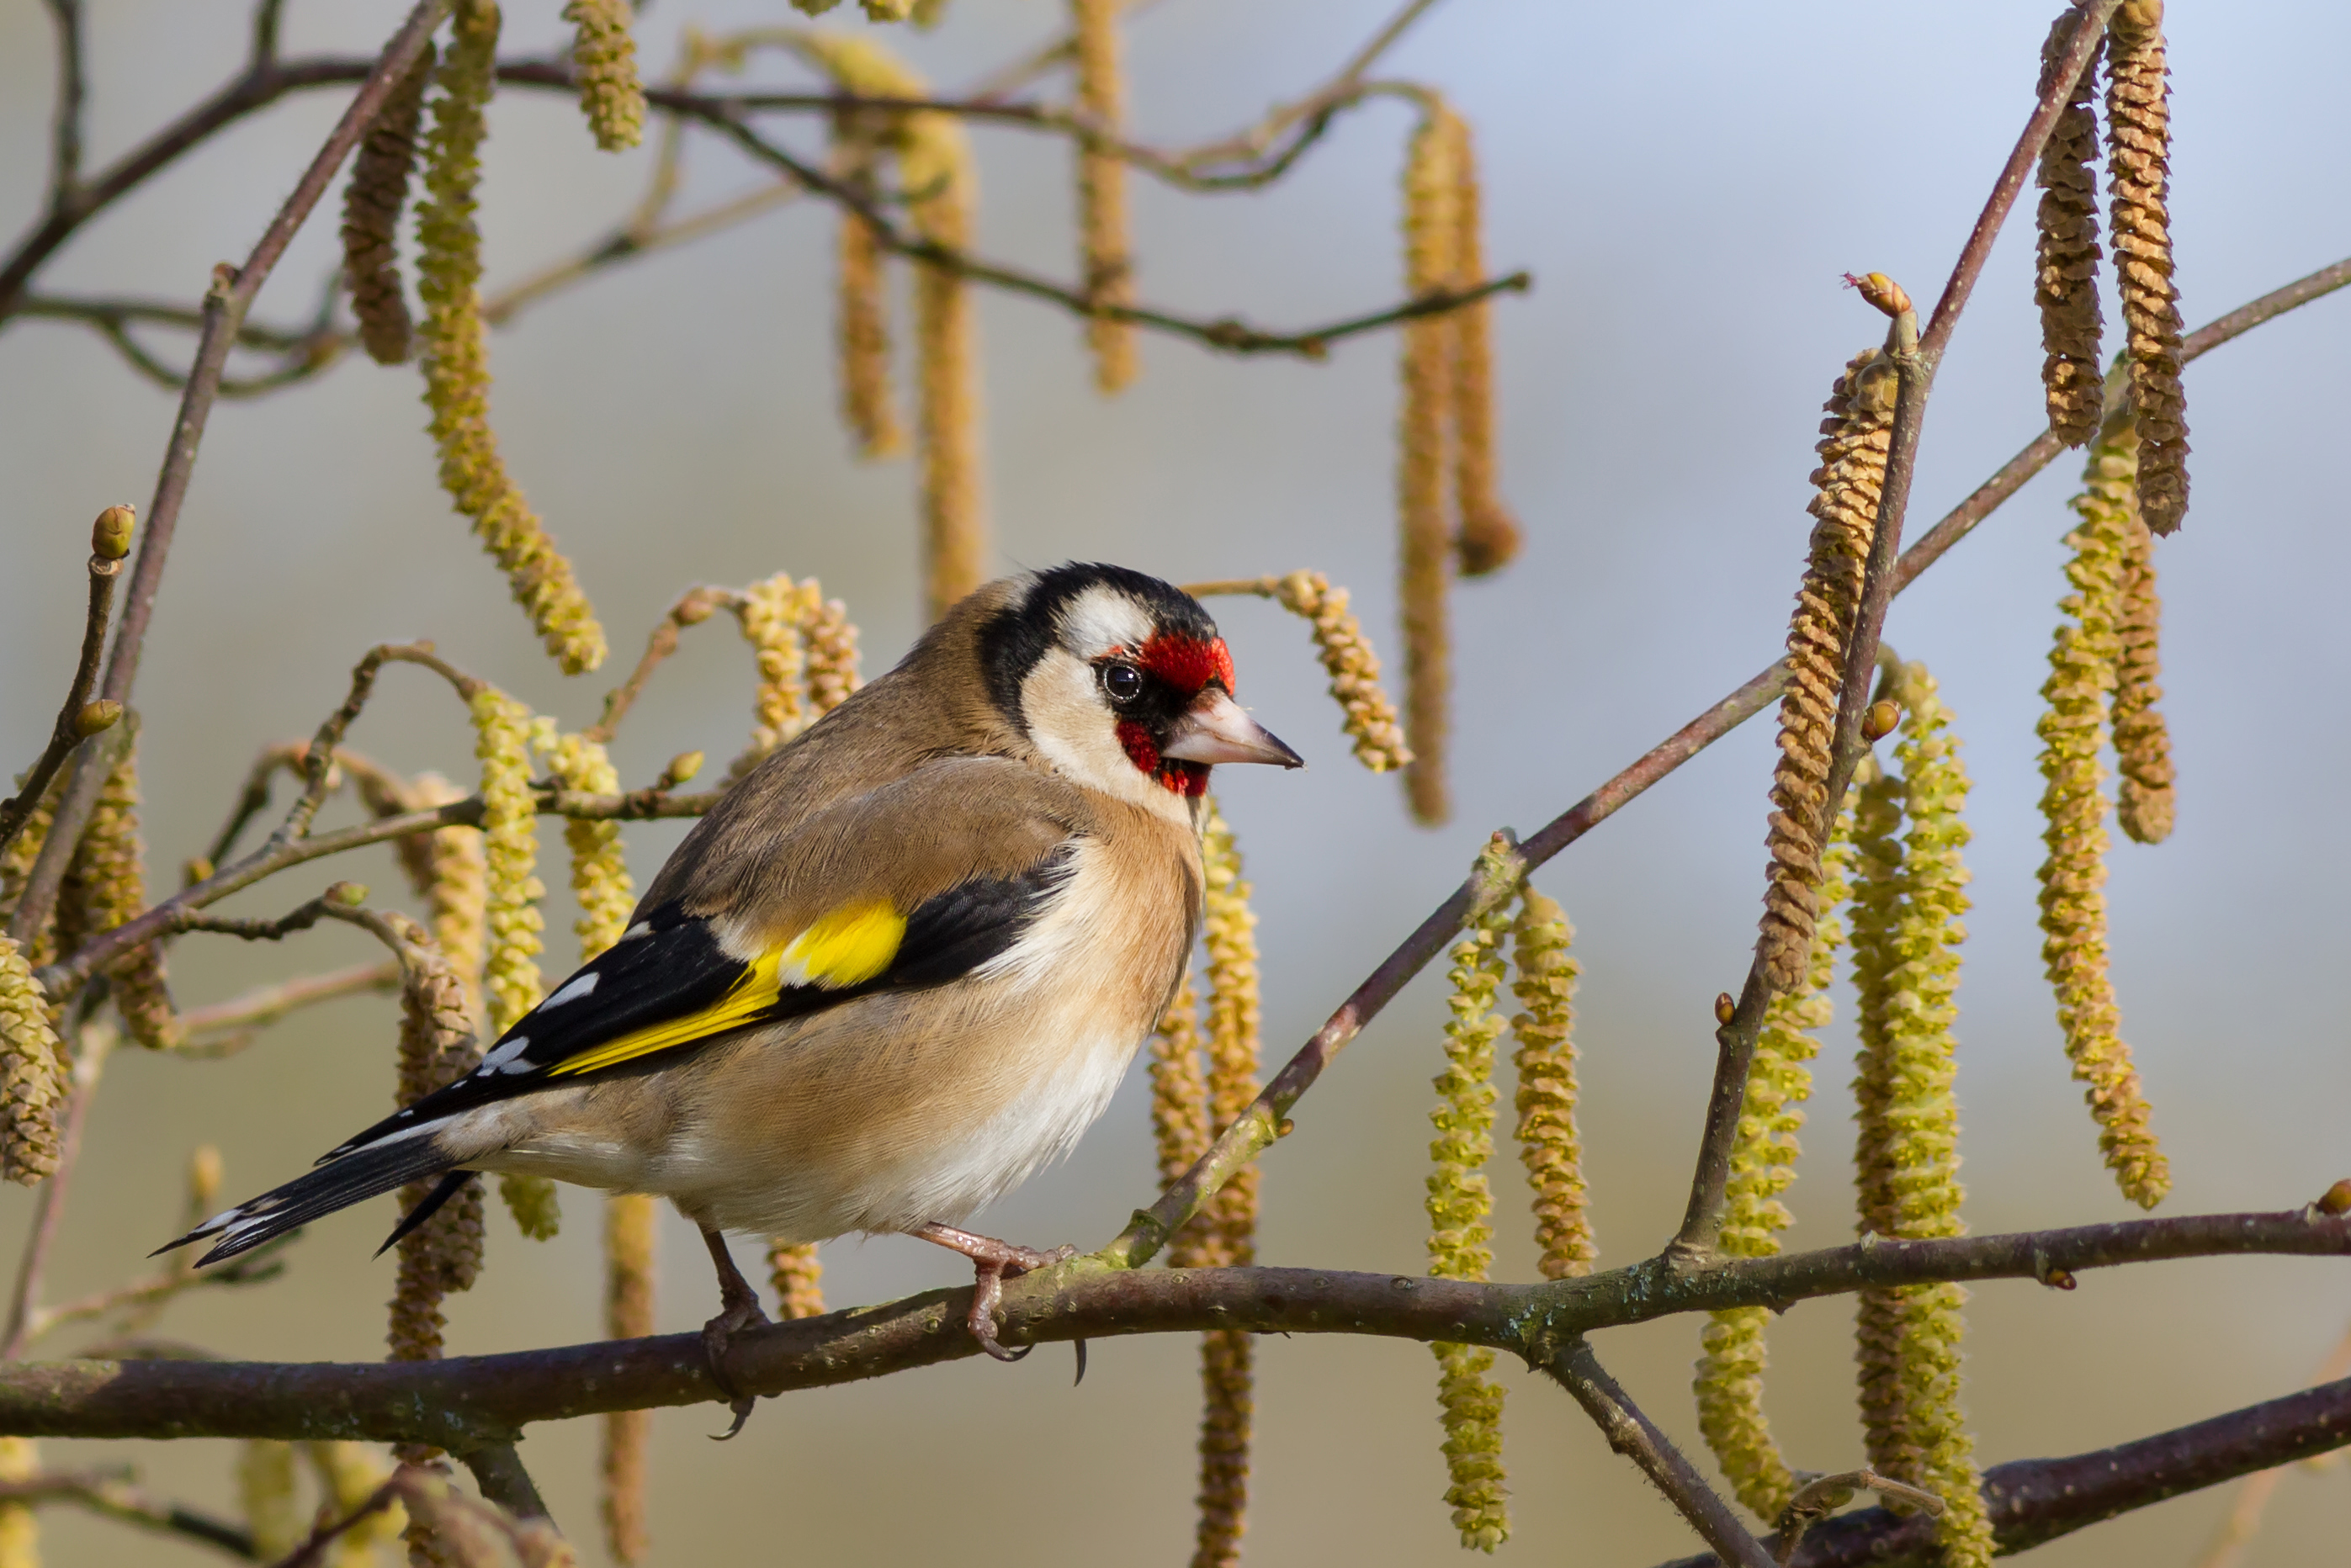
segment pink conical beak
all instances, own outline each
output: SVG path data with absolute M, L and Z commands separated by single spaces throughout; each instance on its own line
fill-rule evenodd
M 1213 684 L 1206 689 L 1176 721 L 1166 741 L 1158 748 L 1164 757 L 1204 763 L 1249 763 L 1278 764 L 1290 769 L 1305 766 L 1304 759 L 1249 717 L 1223 689 Z

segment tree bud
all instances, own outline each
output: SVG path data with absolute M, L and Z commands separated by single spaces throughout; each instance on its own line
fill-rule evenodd
M 1728 1026 L 1732 1021 L 1736 1010 L 1734 999 L 1726 992 L 1718 994 L 1714 1003 L 1714 1014 L 1719 1024 Z
M 2351 1211 L 2351 1178 L 2335 1181 L 2317 1201 L 2315 1206 L 2320 1213 L 2331 1216 L 2338 1216 Z
M 1862 738 L 1866 742 L 1873 744 L 1893 732 L 1900 721 L 1900 708 L 1891 698 L 1874 702 L 1865 712 L 1861 728 Z
M 679 753 L 668 763 L 656 785 L 656 789 L 665 791 L 688 782 L 697 775 L 705 763 L 705 753 L 697 750 Z
M 122 703 L 110 699 L 100 699 L 85 703 L 75 715 L 73 728 L 78 737 L 85 739 L 106 731 L 120 722 L 123 711 Z
M 110 561 L 120 560 L 128 554 L 135 524 L 135 512 L 129 505 L 112 505 L 100 513 L 93 524 L 91 545 L 93 555 Z

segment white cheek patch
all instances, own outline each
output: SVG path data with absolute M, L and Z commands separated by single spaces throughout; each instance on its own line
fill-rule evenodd
M 475 1075 L 485 1075 L 528 1071 L 530 1064 L 520 1059 L 529 1043 L 528 1036 L 517 1035 L 496 1046 L 485 1058 Z
M 1138 649 L 1153 635 L 1154 628 L 1144 609 L 1127 596 L 1099 584 L 1076 596 L 1061 613 L 1062 641 L 1081 659 L 1090 661 L 1120 648 Z
M 596 988 L 601 977 L 601 973 L 590 971 L 580 975 L 559 989 L 539 1005 L 540 1010 L 551 1009 L 590 995 Z

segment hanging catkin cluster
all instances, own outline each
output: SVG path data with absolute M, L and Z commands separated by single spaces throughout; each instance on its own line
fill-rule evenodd
M 1574 935 L 1559 904 L 1528 886 L 1522 892 L 1520 909 L 1512 928 L 1515 940 L 1513 991 L 1524 1010 L 1511 1019 L 1518 1081 L 1516 1137 L 1532 1195 L 1541 1273 L 1552 1281 L 1586 1274 L 1598 1255 L 1588 1213 L 1588 1191 L 1581 1170 L 1573 1002 L 1580 968 L 1569 951 Z
M 1313 640 L 1329 680 L 1331 695 L 1343 707 L 1344 727 L 1359 760 L 1375 774 L 1401 768 L 1413 760 L 1393 704 L 1380 683 L 1380 661 L 1350 609 L 1348 590 L 1332 587 L 1322 573 L 1301 571 L 1271 581 L 1271 595 L 1280 605 L 1311 622 Z
M 2097 293 L 2098 222 L 2094 161 L 2098 133 L 2094 108 L 2096 56 L 2085 67 L 2041 156 L 2038 182 L 2043 192 L 2037 212 L 2038 244 L 2035 298 L 2040 309 L 2045 358 L 2043 372 L 2050 428 L 2069 446 L 2082 445 L 2095 434 L 2102 413 L 2103 386 L 2099 343 L 2102 321 Z M 2050 92 L 2061 57 L 2071 46 L 2082 13 L 2071 6 L 2056 19 L 2043 46 L 2040 95 Z
M 901 454 L 907 440 L 892 389 L 891 362 L 892 346 L 887 297 L 886 253 L 875 226 L 853 210 L 844 208 L 838 218 L 836 239 L 836 343 L 841 414 L 861 459 L 876 460 Z M 874 176 L 881 154 L 872 134 L 858 131 L 863 117 L 837 116 L 835 166 L 842 179 L 871 201 L 880 194 Z
M 796 584 L 788 571 L 744 589 L 726 600 L 756 656 L 758 676 L 750 742 L 728 768 L 730 783 L 747 774 L 758 763 L 851 695 L 859 686 L 857 633 L 841 600 L 826 600 L 815 577 Z
M 1490 1191 L 1483 1169 L 1492 1153 L 1494 1042 L 1504 1025 L 1493 1004 L 1504 971 L 1503 936 L 1511 924 L 1506 905 L 1483 915 L 1452 950 L 1450 1016 L 1446 1026 L 1446 1068 L 1434 1081 L 1437 1093 L 1426 1206 L 1431 1227 L 1427 1246 L 1432 1277 L 1482 1282 L 1491 1267 Z M 1445 1495 L 1463 1546 L 1491 1552 L 1509 1537 L 1499 1427 L 1504 1391 L 1484 1376 L 1493 1364 L 1493 1352 L 1484 1347 L 1438 1342 L 1431 1346 L 1440 1367 L 1439 1395 L 1449 1484 Z
M 2043 952 L 2074 1073 L 2099 1125 L 2101 1148 L 2126 1197 L 2151 1209 L 2168 1191 L 2168 1165 L 2148 1125 L 2149 1112 L 2129 1050 L 2119 1035 L 2119 1015 L 2109 972 L 2104 888 L 2107 841 L 2100 752 L 2108 696 L 2116 688 L 2121 578 L 2131 529 L 2132 452 L 2126 425 L 2092 447 L 2083 491 L 2072 503 L 2080 523 L 2066 537 L 2074 553 L 2066 572 L 2074 592 L 2064 597 L 2050 657 L 2051 675 L 2042 691 L 2048 706 L 2039 722 L 2047 856 L 2041 868 Z
M 327 1506 L 331 1506 L 334 1520 L 349 1519 L 366 1507 L 391 1472 L 372 1448 L 352 1441 L 316 1441 L 302 1445 L 316 1473 Z M 329 1568 L 377 1568 L 377 1546 L 400 1538 L 408 1524 L 403 1508 L 397 1502 L 360 1520 L 337 1537 L 326 1559 Z
M 1833 911 L 1846 898 L 1854 815 L 1841 813 L 1823 859 L 1820 907 L 1802 983 L 1772 998 L 1759 1033 L 1726 1186 L 1726 1213 L 1719 1245 L 1727 1255 L 1744 1258 L 1774 1256 L 1792 1217 L 1780 1197 L 1794 1180 L 1803 1104 L 1812 1094 L 1810 1062 L 1818 1053 L 1817 1033 L 1830 1022 L 1833 1005 L 1828 992 L 1844 930 Z M 1711 1313 L 1693 1380 L 1701 1433 L 1741 1503 L 1765 1520 L 1777 1519 L 1797 1490 L 1797 1481 L 1771 1434 L 1762 1404 L 1769 1308 L 1742 1306 Z
M 139 812 L 140 798 L 135 751 L 127 749 L 106 778 L 61 883 L 57 909 L 57 950 L 69 953 L 84 940 L 128 922 L 147 909 Z M 118 959 L 108 968 L 115 1007 L 131 1038 L 148 1049 L 169 1050 L 184 1036 L 168 990 L 161 943 L 150 941 Z
M 426 902 L 436 945 L 463 989 L 469 1016 L 478 1021 L 486 1017 L 483 992 L 483 970 L 487 940 L 487 862 L 483 832 L 471 826 L 448 826 L 399 840 L 395 846 L 413 888 Z M 403 793 L 402 810 L 434 809 L 465 798 L 467 792 L 435 772 L 417 774 Z
M 389 97 L 359 148 L 346 189 L 341 230 L 344 277 L 362 345 L 371 359 L 389 366 L 408 358 L 412 325 L 398 268 L 395 245 L 398 218 L 407 198 L 425 92 L 436 58 L 429 40 L 412 68 Z
M 0 1568 L 40 1568 L 39 1528 L 33 1502 L 0 1499 Z M 30 1481 L 40 1474 L 41 1465 L 36 1441 L 25 1437 L 0 1437 L 0 1482 Z
M 1823 461 L 1811 477 L 1815 489 L 1809 559 L 1788 635 L 1790 674 L 1782 704 L 1768 843 L 1771 857 L 1758 950 L 1764 974 L 1776 991 L 1793 990 L 1804 978 L 1819 903 L 1828 775 L 1846 651 L 1855 632 L 1864 574 L 1882 490 L 1896 382 L 1894 368 L 1881 352 L 1870 349 L 1852 359 L 1832 392 L 1816 450 Z
M 2127 836 L 2143 844 L 2159 843 L 2170 835 L 2176 816 L 2176 778 L 2168 728 L 2158 704 L 2161 701 L 2159 643 L 2161 606 L 2153 556 L 2155 540 L 2135 513 L 2127 518 L 2116 612 L 2116 662 L 2111 727 L 2120 775 L 2116 818 Z
M 474 1071 L 481 1057 L 462 983 L 423 927 L 396 913 L 384 916 L 403 939 L 402 1021 L 396 1105 L 405 1106 Z M 391 1304 L 389 1341 L 392 1360 L 436 1360 L 442 1354 L 444 1295 L 470 1289 L 480 1269 L 483 1244 L 482 1203 L 478 1184 L 470 1182 L 423 1224 L 401 1240 L 395 1294 Z M 430 1192 L 430 1185 L 418 1182 L 402 1190 L 402 1208 L 411 1209 Z
M 2137 485 L 2140 516 L 2155 535 L 2168 535 L 2179 528 L 2189 504 L 2188 447 L 2181 354 L 2182 334 L 2168 213 L 2168 92 L 2162 0 L 2126 0 L 2113 14 L 2108 48 L 2107 123 L 2110 218 L 2126 329 L 2131 399 L 2141 442 Z
M 933 619 L 984 581 L 988 552 L 981 491 L 976 317 L 967 282 L 952 265 L 916 258 L 914 288 L 925 612 Z M 969 243 L 977 198 L 976 165 L 964 128 L 950 115 L 922 111 L 883 116 L 880 129 L 865 132 L 894 159 L 907 216 L 918 238 L 959 257 Z M 792 40 L 803 57 L 849 93 L 915 99 L 928 96 L 926 81 L 867 37 L 812 31 Z M 864 439 L 864 431 L 852 418 L 852 430 Z
M 0 1177 L 25 1186 L 35 1185 L 56 1172 L 58 1155 L 57 1115 L 63 1090 L 60 1075 L 65 1064 L 61 1048 L 48 1021 L 47 999 L 34 980 L 24 952 L 15 940 L 0 933 Z
M 1450 814 L 1445 760 L 1449 730 L 1450 648 L 1448 589 L 1451 543 L 1445 493 L 1454 333 L 1447 317 L 1410 320 L 1402 331 L 1402 386 L 1397 487 L 1400 526 L 1400 596 L 1405 649 L 1405 723 L 1413 760 L 1405 772 L 1407 795 L 1417 820 L 1439 823 Z M 1450 281 L 1462 139 L 1459 120 L 1440 104 L 1433 104 L 1413 136 L 1404 175 L 1405 257 L 1407 292 L 1415 296 L 1445 287 Z
M 255 1560 L 273 1563 L 292 1553 L 301 1543 L 307 1532 L 300 1512 L 297 1489 L 296 1451 L 290 1442 L 263 1439 L 242 1444 L 236 1470 L 243 1520 L 253 1542 Z
M 489 1036 L 500 1036 L 538 1003 L 544 983 L 535 958 L 543 949 L 544 919 L 538 902 L 546 891 L 537 874 L 536 799 L 530 788 L 531 714 L 521 703 L 485 684 L 467 699 L 475 728 L 484 809 L 482 833 L 486 867 L 486 920 L 488 942 L 485 971 Z M 560 1223 L 553 1183 L 544 1178 L 506 1174 L 500 1178 L 500 1193 L 522 1232 L 539 1241 L 554 1236 Z
M 1857 1118 L 1856 1179 L 1862 1233 L 1909 1240 L 1963 1235 L 1958 1168 L 1953 1025 L 1968 876 L 1960 856 L 1970 835 L 1961 815 L 1969 784 L 1934 680 L 1915 662 L 1898 671 L 1901 777 L 1882 776 L 1865 786 L 1857 810 L 1854 960 L 1861 1048 L 1855 1088 Z M 1865 1289 L 1860 1294 L 1857 1334 L 1862 1410 L 1870 1462 L 1879 1472 L 1936 1493 L 1946 1504 L 1935 1525 L 1943 1562 L 1957 1568 L 1986 1568 L 1995 1549 L 1959 1401 L 1962 1289 L 1955 1283 Z
M 479 293 L 480 236 L 475 220 L 485 109 L 492 94 L 500 16 L 494 0 L 464 0 L 456 8 L 453 39 L 437 74 L 441 89 L 427 141 L 426 199 L 419 212 L 419 294 L 424 308 L 421 344 L 431 431 L 439 450 L 441 483 L 507 576 L 513 597 L 526 608 L 549 653 L 570 674 L 600 666 L 606 653 L 605 636 L 572 572 L 508 475 L 488 421 L 489 373 Z
M 572 59 L 581 109 L 601 150 L 617 151 L 637 146 L 642 140 L 645 105 L 631 27 L 633 15 L 627 0 L 569 0 L 561 15 L 575 26 Z
M 1086 296 L 1096 307 L 1130 306 L 1134 297 L 1124 162 L 1113 151 L 1081 145 L 1078 157 L 1078 199 Z M 1119 135 L 1123 120 L 1123 93 L 1117 21 L 1120 0 L 1071 0 L 1078 102 L 1095 131 L 1107 138 Z M 1127 323 L 1095 316 L 1086 327 L 1099 389 L 1109 394 L 1121 390 L 1134 379 L 1137 368 L 1134 327 Z
M 778 1298 L 780 1317 L 789 1320 L 821 1315 L 826 1309 L 821 1282 L 823 1270 L 816 1243 L 771 1242 L 767 1254 L 771 1282 Z
M 604 1199 L 605 1330 L 611 1339 L 642 1338 L 654 1332 L 656 1199 L 644 1194 L 615 1193 Z M 571 818 L 564 828 L 571 859 L 571 885 L 579 910 L 574 926 L 583 964 L 619 940 L 633 906 L 633 888 L 625 865 L 619 822 Z M 651 1422 L 649 1410 L 608 1411 L 602 1421 L 601 1468 L 603 1487 L 601 1508 L 609 1552 L 617 1562 L 631 1564 L 643 1561 L 647 1550 L 645 1495 Z M 578 734 L 564 734 L 548 753 L 549 771 L 566 790 L 601 794 L 617 793 L 619 779 L 602 744 Z
M 1203 829 L 1203 932 L 1207 997 L 1205 1020 L 1206 1072 L 1197 1078 L 1205 1115 L 1184 1140 L 1199 1152 L 1248 1109 L 1259 1092 L 1259 1009 L 1258 961 L 1249 892 L 1230 829 L 1211 798 Z M 1203 1413 L 1199 1442 L 1199 1518 L 1192 1568 L 1229 1568 L 1238 1562 L 1246 1520 L 1253 1403 L 1253 1341 L 1241 1331 L 1213 1331 L 1202 1335 Z M 1176 1266 L 1242 1267 L 1254 1262 L 1259 1171 L 1250 1163 L 1233 1174 L 1169 1251 Z M 1171 1144 L 1164 1133 L 1161 1144 L 1164 1168 Z

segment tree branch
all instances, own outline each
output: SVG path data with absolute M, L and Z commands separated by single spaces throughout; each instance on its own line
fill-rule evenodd
M 1262 1333 L 1362 1334 L 1489 1345 L 1543 1365 L 1573 1336 L 1666 1316 L 1738 1306 L 1782 1306 L 1870 1286 L 2011 1278 L 2191 1257 L 2251 1254 L 2351 1256 L 2351 1220 L 2311 1208 L 2278 1213 L 2172 1217 L 2035 1232 L 1855 1245 L 1767 1259 L 1723 1260 L 1684 1272 L 1656 1260 L 1578 1279 L 1538 1283 L 1491 1283 L 1305 1269 L 1123 1270 L 1084 1258 L 1005 1282 L 1000 1335 L 1008 1345 L 1229 1328 Z M 457 1453 L 516 1438 L 530 1424 L 614 1410 L 723 1401 L 699 1334 L 686 1334 L 429 1363 L 277 1364 L 176 1361 L 37 1363 L 0 1367 L 0 1430 L 52 1437 L 342 1438 L 428 1443 Z M 762 1396 L 860 1380 L 978 1354 L 965 1324 L 970 1291 L 961 1288 L 738 1333 L 726 1368 L 738 1391 Z
M 2115 1516 L 2250 1473 L 2323 1454 L 2351 1444 L 2351 1379 L 2344 1379 L 2109 1449 L 2057 1459 L 2010 1461 L 1985 1471 L 1983 1491 L 1999 1549 L 2003 1555 L 2022 1552 Z M 1794 1568 L 1931 1568 L 1938 1562 L 1931 1520 L 1873 1507 L 1813 1526 L 1792 1561 Z M 1719 1558 L 1702 1556 L 1679 1560 L 1662 1568 L 1707 1568 Z
M 1729 1506 L 1707 1482 L 1687 1458 L 1600 1366 L 1587 1341 L 1579 1335 L 1568 1341 L 1541 1368 L 1562 1385 L 1600 1428 L 1614 1451 L 1630 1458 L 1722 1559 L 1747 1568 L 1774 1568 L 1772 1558 Z
M 80 0 L 47 0 L 57 36 L 57 99 L 54 113 L 48 209 L 53 213 L 62 210 L 73 201 L 78 187 L 83 142 L 83 117 L 86 97 L 86 79 Z
M 26 775 L 18 794 L 0 805 L 0 856 L 5 854 L 75 748 L 120 720 L 120 707 L 110 715 L 103 710 L 89 710 L 102 655 L 116 582 L 121 569 L 121 544 L 117 540 L 118 554 L 110 556 L 94 550 L 87 564 L 89 581 L 84 628 L 78 665 L 44 752 Z M 94 530 L 94 545 L 110 518 L 101 513 L 99 530 Z

